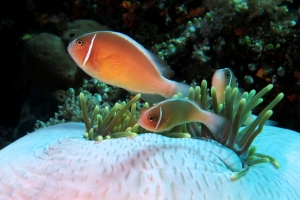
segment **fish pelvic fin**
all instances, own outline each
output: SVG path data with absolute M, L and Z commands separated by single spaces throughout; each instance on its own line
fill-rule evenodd
M 148 94 L 142 93 L 141 95 L 141 99 L 149 103 L 150 104 L 152 104 L 160 102 L 165 100 L 166 99 L 162 96 L 157 94 Z

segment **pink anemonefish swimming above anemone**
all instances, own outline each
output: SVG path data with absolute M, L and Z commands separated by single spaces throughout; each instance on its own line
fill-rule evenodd
M 162 59 L 147 50 L 141 45 L 129 37 L 121 33 L 109 31 L 100 31 L 86 34 L 72 41 L 68 47 L 68 52 L 79 67 L 89 75 L 109 85 L 120 87 L 133 92 L 142 93 L 142 99 L 144 94 L 158 94 L 161 101 L 161 97 L 170 98 L 179 92 L 187 96 L 190 86 L 167 79 L 173 72 Z M 158 102 L 155 99 L 154 102 Z

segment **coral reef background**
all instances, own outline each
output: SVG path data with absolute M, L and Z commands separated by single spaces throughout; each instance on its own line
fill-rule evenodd
M 254 114 L 260 112 L 278 93 L 283 92 L 286 96 L 274 109 L 274 113 L 271 119 L 279 122 L 278 126 L 300 132 L 300 50 L 300 29 L 299 20 L 300 12 L 299 1 L 287 0 L 200 0 L 162 1 L 151 0 L 143 1 L 125 1 L 117 0 L 99 1 L 79 0 L 63 1 L 40 0 L 28 0 L 24 1 L 3 1 L 0 10 L 0 30 L 2 53 L 0 54 L 2 62 L 0 70 L 1 103 L 0 112 L 0 149 L 11 142 L 34 130 L 36 121 L 40 120 L 45 122 L 54 117 L 59 108 L 65 112 L 61 119 L 73 121 L 72 117 L 67 118 L 68 111 L 74 106 L 73 95 L 83 91 L 90 93 L 98 99 L 98 103 L 112 105 L 119 100 L 130 99 L 130 94 L 123 90 L 103 85 L 84 74 L 68 56 L 66 49 L 68 42 L 82 34 L 96 30 L 110 30 L 119 31 L 128 35 L 150 50 L 164 59 L 175 72 L 174 80 L 186 82 L 193 85 L 200 84 L 203 79 L 210 81 L 215 69 L 229 67 L 234 71 L 241 90 L 248 91 L 252 89 L 258 91 L 270 83 L 274 83 L 274 89 L 263 98 L 265 102 L 254 110 Z

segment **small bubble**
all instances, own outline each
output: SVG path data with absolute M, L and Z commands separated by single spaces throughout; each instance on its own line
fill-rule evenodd
M 248 84 L 253 84 L 254 83 L 254 79 L 249 75 L 247 75 L 244 77 L 244 81 Z
M 248 69 L 251 71 L 255 71 L 257 67 L 256 66 L 254 63 L 250 63 L 249 65 L 248 63 Z
M 298 23 L 294 20 L 292 20 L 289 22 L 289 26 L 292 27 L 296 25 Z
M 277 69 L 277 74 L 280 76 L 284 76 L 285 74 L 285 68 L 281 66 Z

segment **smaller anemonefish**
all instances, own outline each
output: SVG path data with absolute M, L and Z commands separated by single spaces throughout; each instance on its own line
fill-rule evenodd
M 150 131 L 157 132 L 161 132 L 172 128 L 178 125 L 191 122 L 199 122 L 205 125 L 210 131 L 216 139 L 220 139 L 223 135 L 224 131 L 228 128 L 230 124 L 229 120 L 224 117 L 218 115 L 211 112 L 206 111 L 200 108 L 198 104 L 191 100 L 182 98 L 172 98 L 159 103 L 154 106 L 147 109 L 142 110 L 138 122 L 140 126 Z
M 72 41 L 68 47 L 68 51 L 73 59 L 81 69 L 91 76 L 107 84 L 120 87 L 132 92 L 141 93 L 143 99 L 143 94 L 158 94 L 159 100 L 161 100 L 161 96 L 166 98 L 170 98 L 179 92 L 188 97 L 188 93 L 190 86 L 170 80 L 164 77 L 170 77 L 174 72 L 167 66 L 165 62 L 156 55 L 147 50 L 141 45 L 128 36 L 121 33 L 109 31 L 97 31 L 99 32 L 88 33 Z
M 216 87 L 217 99 L 218 104 L 224 104 L 225 100 L 225 94 L 226 88 L 227 86 L 231 86 L 232 89 L 239 86 L 238 85 L 234 74 L 232 70 L 228 68 L 226 68 L 222 69 L 216 70 L 212 78 L 212 86 Z M 248 118 L 247 117 L 243 123 L 245 125 L 247 125 L 253 122 L 257 117 L 256 115 L 251 114 Z M 267 120 L 265 124 L 268 125 L 274 126 L 278 124 L 278 122 L 271 120 Z M 236 103 L 239 103 L 241 96 L 240 94 L 239 98 L 236 99 Z
M 235 76 L 232 70 L 228 68 L 226 68 L 222 69 L 216 70 L 212 78 L 212 87 L 213 85 L 216 89 L 217 95 L 217 100 L 218 104 L 224 103 L 225 101 L 225 94 L 226 88 L 227 86 L 231 86 L 232 89 L 236 87 L 237 87 L 236 77 Z

